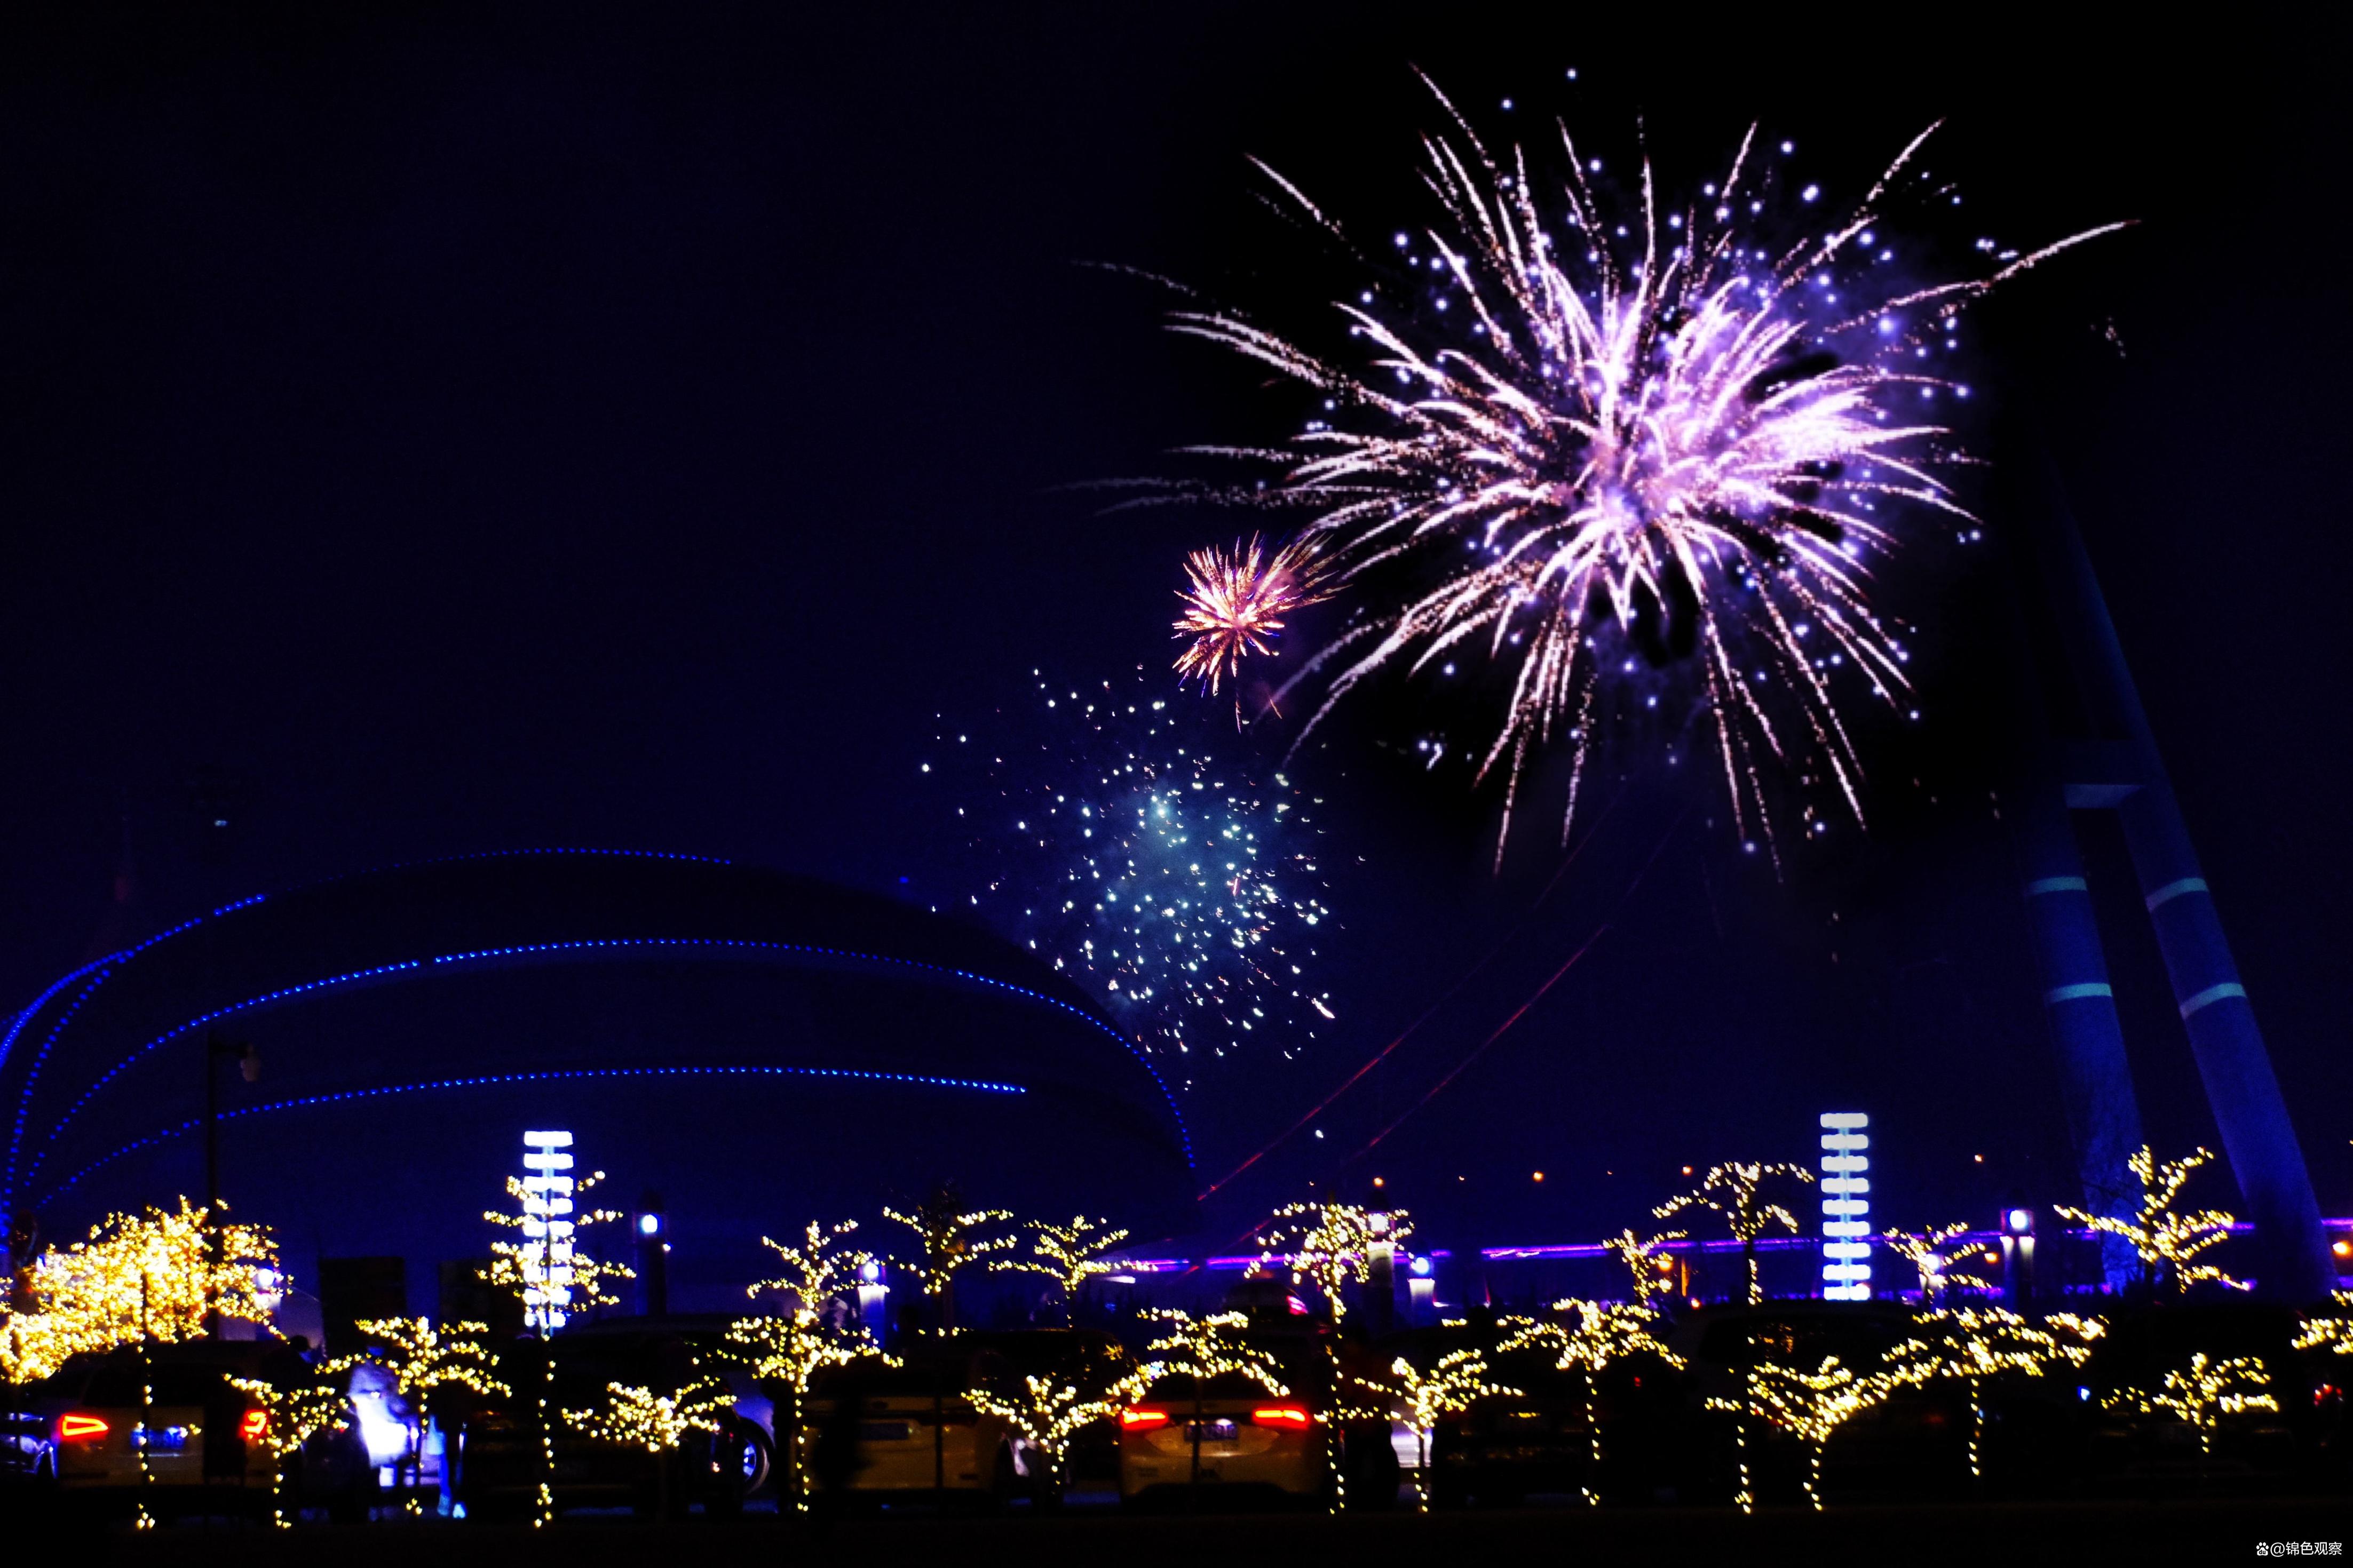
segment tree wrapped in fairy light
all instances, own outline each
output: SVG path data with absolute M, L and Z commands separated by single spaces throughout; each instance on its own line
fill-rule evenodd
M 1889 1352 L 1887 1359 L 1915 1365 L 1926 1378 L 1953 1380 L 1964 1384 L 1971 1408 L 1968 1459 L 1972 1480 L 1981 1479 L 1986 1385 L 2005 1373 L 2040 1376 L 2055 1363 L 2078 1367 L 2091 1355 L 2090 1340 L 2102 1331 L 2097 1321 L 2064 1317 L 2052 1324 L 2041 1324 L 2000 1307 L 1926 1311 L 1915 1318 L 1916 1336 Z
M 516 1297 L 526 1321 L 540 1336 L 538 1386 L 533 1394 L 539 1455 L 534 1528 L 554 1521 L 554 1391 L 555 1352 L 553 1336 L 573 1312 L 618 1303 L 611 1285 L 635 1277 L 628 1267 L 598 1259 L 583 1248 L 582 1233 L 624 1218 L 617 1210 L 581 1208 L 580 1202 L 606 1178 L 600 1170 L 580 1180 L 547 1173 L 507 1178 L 506 1191 L 517 1212 L 484 1211 L 486 1222 L 519 1233 L 521 1240 L 495 1239 L 491 1245 L 492 1259 L 480 1275 L 485 1283 Z M 525 1158 L 565 1162 L 545 1170 L 570 1170 L 570 1156 L 539 1152 Z M 543 1141 L 570 1134 L 532 1134 Z
M 2159 1162 L 2146 1144 L 2128 1160 L 2129 1168 L 2143 1188 L 2137 1213 L 2129 1217 L 2099 1215 L 2065 1205 L 2055 1205 L 2057 1213 L 2099 1233 L 2118 1237 L 2133 1247 L 2153 1291 L 2169 1282 L 2177 1294 L 2185 1294 L 2196 1284 L 2211 1281 L 2232 1290 L 2251 1288 L 2212 1263 L 2198 1261 L 2200 1255 L 2226 1239 L 2236 1221 L 2233 1215 L 2218 1209 L 2186 1211 L 2176 1207 L 2176 1200 L 2190 1177 L 2215 1156 L 2202 1146 L 2182 1160 Z
M 1883 1232 L 1880 1238 L 1891 1249 L 1912 1265 L 1919 1279 L 1923 1310 L 1941 1309 L 1947 1292 L 1955 1289 L 1989 1292 L 1993 1288 L 1990 1282 L 1963 1267 L 1964 1260 L 1976 1258 L 1976 1245 L 1964 1240 L 1969 1227 L 1957 1224 L 1915 1233 L 1892 1228 Z
M 288 1458 L 298 1455 L 319 1435 L 345 1430 L 353 1418 L 345 1381 L 357 1358 L 346 1356 L 320 1365 L 315 1380 L 285 1384 L 230 1375 L 227 1384 L 252 1398 L 264 1415 L 258 1435 L 248 1430 L 247 1439 L 262 1443 L 272 1458 L 272 1519 L 276 1529 L 291 1528 L 284 1510 L 284 1489 Z
M 1207 1384 L 1213 1379 L 1230 1376 L 1249 1380 L 1278 1399 L 1291 1394 L 1272 1356 L 1241 1338 L 1250 1321 L 1245 1312 L 1230 1311 L 1197 1317 L 1179 1310 L 1163 1310 L 1151 1315 L 1162 1327 L 1161 1334 L 1148 1344 L 1145 1361 L 1134 1375 L 1132 1385 L 1141 1394 L 1164 1378 L 1180 1376 L 1190 1379 L 1193 1406 L 1190 1482 L 1197 1489 L 1201 1479 L 1200 1437 Z
M 1709 1408 L 1734 1413 L 1738 1417 L 1739 1489 L 1736 1500 L 1744 1512 L 1754 1512 L 1757 1500 L 1751 1478 L 1748 1422 L 1758 1419 L 1792 1435 L 1804 1445 L 1808 1461 L 1804 1491 L 1810 1506 L 1819 1512 L 1825 1507 L 1820 1490 L 1820 1471 L 1826 1445 L 1844 1423 L 1879 1405 L 1897 1392 L 1925 1381 L 1930 1373 L 1924 1363 L 1893 1360 L 1873 1372 L 1862 1374 L 1831 1355 L 1811 1370 L 1759 1360 L 1744 1377 L 1744 1397 L 1734 1400 L 1711 1398 Z
M 860 1228 L 853 1219 L 829 1226 L 809 1221 L 797 1245 L 763 1237 L 763 1244 L 777 1254 L 781 1267 L 776 1276 L 748 1287 L 751 1299 L 775 1298 L 779 1310 L 736 1320 L 729 1328 L 722 1353 L 783 1394 L 775 1421 L 778 1458 L 785 1468 L 787 1495 L 797 1510 L 807 1508 L 797 1435 L 812 1380 L 820 1369 L 869 1358 L 889 1359 L 863 1325 L 850 1323 L 848 1308 L 861 1269 L 872 1258 L 864 1248 L 840 1245 Z
M 1050 1505 L 1059 1502 L 1067 1475 L 1067 1459 L 1071 1442 L 1087 1428 L 1111 1419 L 1144 1391 L 1140 1373 L 1133 1373 L 1106 1385 L 1092 1389 L 1082 1386 L 1083 1379 L 1029 1374 L 999 1385 L 979 1384 L 965 1391 L 965 1397 L 978 1412 L 1005 1421 L 1047 1468 L 1043 1494 L 1034 1500 Z
M 2315 1314 L 2303 1320 L 2294 1342 L 2294 1348 L 2306 1351 L 2323 1350 L 2338 1356 L 2353 1357 L 2353 1316 Z M 2353 1292 L 2338 1291 L 2333 1296 L 2338 1309 L 2353 1311 Z
M 1767 1178 L 1786 1178 L 1810 1184 L 1816 1177 L 1803 1166 L 1782 1163 L 1735 1163 L 1715 1166 L 1706 1172 L 1698 1189 L 1672 1199 L 1654 1209 L 1654 1217 L 1664 1220 L 1691 1209 L 1709 1209 L 1722 1216 L 1732 1237 L 1741 1244 L 1749 1305 L 1763 1300 L 1756 1242 L 1770 1228 L 1793 1236 L 1799 1232 L 1799 1222 L 1788 1208 L 1763 1201 L 1761 1186 Z
M 1089 1279 L 1120 1271 L 1121 1264 L 1108 1255 L 1130 1236 L 1128 1229 L 1111 1227 L 1108 1221 L 1078 1215 L 1063 1226 L 1045 1221 L 1029 1221 L 1022 1227 L 1030 1245 L 1027 1255 L 992 1260 L 992 1271 L 1029 1273 L 1044 1277 L 1054 1284 L 1062 1300 L 1067 1320 L 1075 1326 L 1080 1300 Z
M 944 1331 L 955 1327 L 954 1277 L 974 1264 L 992 1265 L 997 1257 L 1013 1251 L 1019 1238 L 1010 1232 L 991 1233 L 994 1227 L 1012 1224 L 1013 1215 L 1004 1209 L 964 1209 L 962 1197 L 954 1182 L 944 1182 L 933 1187 L 921 1203 L 908 1212 L 886 1205 L 881 1210 L 885 1219 L 907 1229 L 916 1238 L 913 1257 L 891 1260 L 916 1276 L 937 1328 Z
M 373 1363 L 393 1376 L 397 1393 L 412 1411 L 426 1410 L 448 1391 L 460 1390 L 481 1398 L 512 1397 L 512 1390 L 497 1376 L 497 1359 L 487 1344 L 488 1326 L 481 1322 L 461 1321 L 439 1327 L 420 1317 L 360 1321 L 355 1326 L 368 1347 L 356 1360 Z M 421 1442 L 412 1441 L 408 1459 L 421 1485 Z M 455 1440 L 446 1430 L 444 1439 Z
M 653 1458 L 657 1481 L 657 1518 L 670 1517 L 671 1474 L 677 1451 L 689 1435 L 699 1430 L 716 1436 L 732 1412 L 734 1398 L 723 1382 L 711 1376 L 697 1376 L 675 1393 L 664 1394 L 645 1386 L 607 1382 L 604 1405 L 588 1409 L 562 1411 L 565 1423 L 584 1437 L 640 1450 Z
M 204 1336 L 210 1313 L 268 1324 L 275 1310 L 278 1254 L 274 1238 L 265 1226 L 230 1222 L 182 1196 L 175 1209 L 154 1206 L 108 1215 L 83 1241 L 42 1252 L 27 1271 L 28 1310 L 11 1310 L 0 1340 L 0 1373 L 11 1383 L 35 1382 L 54 1373 L 69 1356 L 144 1342 L 174 1342 Z
M 1417 1508 L 1426 1512 L 1429 1505 L 1426 1482 L 1430 1434 L 1439 1422 L 1469 1410 L 1481 1398 L 1519 1396 L 1523 1391 L 1490 1381 L 1490 1367 L 1483 1354 L 1474 1350 L 1460 1350 L 1442 1355 L 1426 1373 L 1404 1356 L 1396 1357 L 1386 1369 L 1348 1378 L 1347 1383 L 1354 1392 L 1370 1398 L 1370 1406 L 1352 1405 L 1342 1412 L 1349 1419 L 1394 1419 L 1403 1421 L 1415 1435 L 1418 1454 L 1415 1480 Z
M 2167 1372 L 2156 1388 L 2126 1387 L 2109 1394 L 2102 1402 L 2103 1409 L 2172 1416 L 2193 1428 L 2198 1438 L 2201 1464 L 2211 1457 L 2212 1440 L 2222 1416 L 2254 1410 L 2278 1412 L 2279 1406 L 2269 1391 L 2270 1376 L 2261 1358 L 2251 1356 L 2218 1359 L 2196 1352 L 2185 1366 Z
M 1556 1370 L 1578 1373 L 1583 1392 L 1590 1472 L 1598 1479 L 1602 1458 L 1602 1441 L 1598 1412 L 1598 1384 L 1600 1373 L 1614 1363 L 1637 1356 L 1651 1356 L 1674 1368 L 1684 1364 L 1655 1334 L 1662 1317 L 1645 1303 L 1624 1303 L 1570 1299 L 1554 1303 L 1554 1311 L 1567 1314 L 1566 1321 L 1525 1321 L 1514 1326 L 1499 1347 L 1504 1352 L 1541 1348 L 1555 1353 Z M 1582 1492 L 1589 1506 L 1600 1501 L 1598 1484 L 1586 1484 Z
M 1644 1239 L 1630 1226 L 1603 1244 L 1629 1270 L 1636 1305 L 1648 1310 L 1656 1297 L 1666 1291 L 1672 1261 L 1665 1251 L 1668 1243 L 1685 1238 L 1687 1233 L 1682 1230 L 1668 1231 Z
M 1377 1248 L 1398 1247 L 1414 1230 L 1406 1211 L 1373 1211 L 1353 1205 L 1301 1203 L 1281 1208 L 1270 1218 L 1269 1255 L 1287 1255 L 1293 1273 L 1310 1281 L 1325 1299 L 1335 1324 L 1345 1316 L 1344 1288 L 1350 1283 L 1363 1284 L 1369 1277 Z

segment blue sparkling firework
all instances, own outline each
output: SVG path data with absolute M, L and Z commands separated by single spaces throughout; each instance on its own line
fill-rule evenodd
M 1039 739 L 944 728 L 923 770 L 957 794 L 954 812 L 980 867 L 965 908 L 1088 986 L 1148 1048 L 1169 1055 L 1179 1080 L 1239 1048 L 1261 1044 L 1293 1056 L 1335 1017 L 1330 995 L 1314 982 L 1317 940 L 1335 927 L 1318 866 L 1313 799 L 1281 775 L 1217 753 L 1214 729 L 1197 705 L 1169 702 L 1140 669 L 1134 680 L 1081 688 L 1038 680 Z

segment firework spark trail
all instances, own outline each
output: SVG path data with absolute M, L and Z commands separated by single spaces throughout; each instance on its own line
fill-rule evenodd
M 1204 1201 L 1227 1186 L 1329 1110 L 1331 1106 L 1398 1049 L 1507 948 L 1516 942 L 1567 874 L 1591 844 L 1623 797 L 1622 789 L 1588 830 L 1585 838 L 1569 853 L 1520 920 L 1390 1041 L 1363 1063 L 1325 1097 L 1215 1182 L 1203 1188 L 1196 1199 Z
M 1267 556 L 1255 534 L 1246 544 L 1239 542 L 1229 551 L 1202 549 L 1187 559 L 1188 587 L 1178 595 L 1186 607 L 1174 630 L 1188 643 L 1175 664 L 1180 679 L 1201 679 L 1209 695 L 1217 692 L 1221 677 L 1236 673 L 1245 654 L 1266 654 L 1290 615 L 1327 596 L 1319 582 L 1312 550 L 1304 542 L 1292 542 Z
M 1862 768 L 1833 688 L 1856 681 L 1891 706 L 1905 700 L 1908 650 L 1867 595 L 1873 563 L 1898 542 L 1885 511 L 1921 509 L 1973 523 L 1937 471 L 1961 459 L 1936 402 L 1968 393 L 1936 369 L 1967 301 L 2114 224 L 2024 255 L 2006 251 L 1989 277 L 1906 287 L 1880 214 L 1895 193 L 1947 195 L 1912 166 L 1934 126 L 1905 148 L 1845 220 L 1783 247 L 1763 238 L 1769 175 L 1751 130 L 1722 183 L 1663 215 L 1646 161 L 1637 213 L 1617 221 L 1588 180 L 1599 169 L 1560 129 L 1565 177 L 1544 195 L 1519 148 L 1499 160 L 1440 94 L 1453 133 L 1425 138 L 1425 181 L 1445 218 L 1421 237 L 1397 235 L 1398 260 L 1415 276 L 1403 312 L 1380 310 L 1371 290 L 1337 306 L 1364 363 L 1348 368 L 1228 310 L 1179 310 L 1171 323 L 1322 394 L 1324 411 L 1282 449 L 1198 448 L 1211 457 L 1279 462 L 1284 471 L 1261 489 L 1223 493 L 1314 513 L 1295 542 L 1316 552 L 1325 591 L 1349 600 L 1353 622 L 1276 693 L 1314 679 L 1325 689 L 1300 739 L 1375 673 L 1453 674 L 1449 658 L 1482 652 L 1504 679 L 1502 716 L 1478 747 L 1477 779 L 1504 774 L 1503 847 L 1527 770 L 1556 742 L 1572 750 L 1564 838 L 1597 730 L 1658 705 L 1660 672 L 1686 671 L 1682 699 L 1712 731 L 1739 832 L 1773 840 L 1762 775 L 1767 758 L 1825 787 L 1859 821 Z M 1229 639 L 1219 649 L 1226 673 L 1266 642 Z M 1275 183 L 1323 230 L 1339 232 L 1295 187 Z
M 1211 752 L 1198 710 L 1152 697 L 1141 670 L 1130 690 L 1104 682 L 1092 691 L 1039 684 L 1037 690 L 1052 739 L 1012 748 L 1003 736 L 942 733 L 939 776 L 959 794 L 955 810 L 988 868 L 968 908 L 1094 990 L 1147 1047 L 1175 1052 L 1188 1085 L 1203 1064 L 1257 1038 L 1292 1055 L 1335 1016 L 1330 996 L 1313 981 L 1318 933 L 1332 920 L 1317 863 L 1312 799 L 1278 774 L 1262 775 Z

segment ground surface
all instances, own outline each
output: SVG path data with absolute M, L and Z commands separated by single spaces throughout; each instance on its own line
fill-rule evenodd
M 275 1532 L 239 1526 L 175 1526 L 140 1535 L 116 1529 L 88 1543 L 116 1563 L 189 1565 L 332 1564 L 336 1568 L 423 1563 L 427 1568 L 555 1561 L 573 1565 L 787 1563 L 927 1563 L 1010 1561 L 1049 1564 L 1424 1563 L 1467 1565 L 1609 1561 L 1803 1563 L 1847 1557 L 1912 1563 L 1965 1562 L 2162 1563 L 2268 1558 L 2271 1542 L 2343 1542 L 2353 1534 L 2353 1501 L 2175 1499 L 2108 1503 L 1841 1509 L 1820 1515 L 1773 1510 L 1748 1519 L 1728 1510 L 1534 1509 L 1493 1513 L 1329 1517 L 1259 1514 L 1136 1518 L 1098 1513 L 972 1520 L 913 1517 L 849 1521 L 829 1532 L 759 1515 L 726 1524 L 693 1521 L 657 1528 L 621 1518 L 571 1519 L 544 1532 L 428 1521 L 343 1528 L 312 1525 Z

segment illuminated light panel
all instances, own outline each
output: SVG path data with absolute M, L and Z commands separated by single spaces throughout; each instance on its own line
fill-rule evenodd
M 575 1179 L 568 1173 L 575 1160 L 567 1152 L 575 1141 L 570 1131 L 525 1131 L 522 1135 L 524 1176 L 521 1180 L 523 1217 L 518 1257 L 524 1286 L 522 1296 L 526 1325 L 546 1333 L 565 1327 L 572 1300 Z
M 1822 1295 L 1825 1300 L 1863 1300 L 1871 1298 L 1868 1116 L 1861 1112 L 1832 1112 L 1820 1114 L 1822 1238 Z

